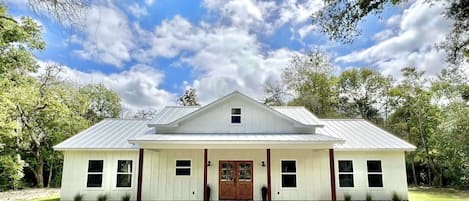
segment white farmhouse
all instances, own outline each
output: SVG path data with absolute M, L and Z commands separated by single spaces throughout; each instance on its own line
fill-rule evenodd
M 393 193 L 397 193 L 402 199 L 407 200 L 407 187 L 405 165 L 405 151 L 412 151 L 416 148 L 408 143 L 364 120 L 352 119 L 319 119 L 302 107 L 269 107 L 236 91 L 202 107 L 167 107 L 162 110 L 151 120 L 139 120 L 107 119 L 53 147 L 64 153 L 64 162 L 61 195 L 61 200 L 72 200 L 77 193 L 84 195 L 84 200 L 96 200 L 98 195 L 106 194 L 110 200 L 120 200 L 124 194 L 130 194 L 132 200 L 263 200 L 263 191 L 267 200 L 343 200 L 346 194 L 351 195 L 352 200 L 364 200 L 367 193 L 375 200 L 390 200 Z

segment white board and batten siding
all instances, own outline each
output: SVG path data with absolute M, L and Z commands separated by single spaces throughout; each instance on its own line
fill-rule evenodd
M 249 102 L 240 97 L 231 97 L 233 98 L 220 103 L 215 107 L 211 107 L 200 113 L 196 117 L 184 120 L 180 122 L 178 127 L 174 128 L 158 128 L 158 133 L 221 133 L 225 134 L 234 133 L 313 133 L 315 129 L 309 128 L 299 128 L 294 126 L 294 122 L 288 120 L 288 117 L 282 115 L 272 109 L 271 111 L 265 109 L 254 103 Z M 231 108 L 241 108 L 241 124 L 231 124 Z
M 337 200 L 343 200 L 345 194 L 350 194 L 353 200 L 365 200 L 367 192 L 372 196 L 373 200 L 391 200 L 392 195 L 395 191 L 404 201 L 408 199 L 407 188 L 408 190 L 405 166 L 405 155 L 403 151 L 370 151 L 366 152 L 362 151 L 335 151 L 335 165 L 337 192 Z M 353 171 L 354 187 L 339 187 L 339 176 L 338 161 L 340 160 L 352 160 L 353 166 Z M 367 160 L 381 160 L 383 187 L 368 187 L 368 183 Z
M 79 193 L 83 195 L 85 200 L 97 200 L 98 195 L 105 194 L 107 195 L 109 200 L 120 200 L 123 195 L 127 193 L 131 194 L 131 199 L 136 200 L 135 195 L 137 182 L 138 168 L 138 151 L 64 151 L 64 159 L 61 192 L 61 200 L 73 200 L 73 197 Z M 102 187 L 87 188 L 88 162 L 89 160 L 103 160 L 103 170 Z M 132 160 L 132 183 L 130 188 L 126 187 L 116 187 L 117 173 L 117 160 Z

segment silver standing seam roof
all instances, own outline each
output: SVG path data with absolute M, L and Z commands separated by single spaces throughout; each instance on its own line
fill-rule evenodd
M 320 122 L 325 127 L 318 127 L 315 134 L 214 134 L 198 134 L 194 133 L 180 134 L 156 134 L 155 128 L 148 127 L 148 124 L 155 123 L 170 123 L 198 109 L 197 107 L 166 107 L 155 116 L 154 120 L 136 120 L 114 119 L 106 119 L 66 140 L 55 146 L 55 150 L 116 150 L 120 149 L 127 150 L 134 150 L 138 149 L 138 145 L 131 145 L 128 140 L 154 140 L 164 142 L 174 141 L 195 143 L 200 142 L 212 143 L 221 141 L 277 143 L 282 142 L 310 143 L 315 141 L 320 142 L 338 142 L 335 146 L 335 150 L 360 151 L 383 151 L 390 150 L 411 151 L 416 150 L 414 146 L 365 120 L 359 119 L 319 119 L 302 107 L 273 107 L 273 109 L 297 121 L 307 124 L 317 124 Z

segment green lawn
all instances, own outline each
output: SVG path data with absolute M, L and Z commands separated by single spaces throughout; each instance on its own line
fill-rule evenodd
M 33 199 L 29 200 L 26 201 L 58 201 L 60 200 L 60 196 L 58 195 L 53 195 L 53 196 L 38 198 Z
M 417 187 L 413 187 L 409 188 L 409 200 L 412 201 L 469 201 L 469 190 L 457 190 L 450 188 L 437 188 Z

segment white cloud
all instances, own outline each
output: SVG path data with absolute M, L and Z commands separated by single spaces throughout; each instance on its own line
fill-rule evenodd
M 154 2 L 154 0 L 144 0 L 145 4 L 148 5 L 152 5 Z
M 444 9 L 443 5 L 439 3 L 435 3 L 431 6 L 422 0 L 414 2 L 409 8 L 404 10 L 402 16 L 397 15 L 388 19 L 387 23 L 390 28 L 375 35 L 376 43 L 370 47 L 360 50 L 351 53 L 337 58 L 336 61 L 345 63 L 356 62 L 365 62 L 377 67 L 384 72 L 391 75 L 399 77 L 401 68 L 410 66 L 414 66 L 421 70 L 424 70 L 433 75 L 439 72 L 445 66 L 444 59 L 444 53 L 437 50 L 435 44 L 441 42 L 450 29 L 451 22 L 442 15 Z M 396 22 L 400 19 L 399 23 Z
M 147 7 L 141 6 L 137 3 L 133 3 L 135 4 L 132 4 L 128 6 L 127 7 L 128 11 L 134 16 L 138 18 L 140 18 L 140 17 L 148 15 L 148 12 L 146 8 Z
M 76 50 L 74 51 L 82 58 L 99 62 L 113 65 L 118 67 L 122 67 L 124 63 L 131 60 L 131 52 L 136 46 L 135 37 L 133 34 L 128 22 L 127 16 L 117 8 L 109 4 L 104 5 L 93 5 L 88 9 L 86 17 L 80 28 L 82 30 L 81 43 L 82 49 Z
M 159 88 L 161 83 L 163 82 L 164 75 L 160 72 L 149 66 L 143 65 L 135 65 L 128 70 L 117 73 L 108 74 L 104 74 L 100 72 L 83 72 L 63 65 L 63 72 L 59 75 L 63 80 L 80 85 L 84 85 L 92 83 L 102 83 L 108 88 L 116 92 L 120 96 L 122 105 L 125 109 L 133 111 L 144 110 L 158 110 L 167 105 L 175 105 L 176 95 L 174 94 Z M 40 66 L 44 67 L 47 64 L 53 64 L 54 62 L 50 61 L 44 62 L 39 60 Z

